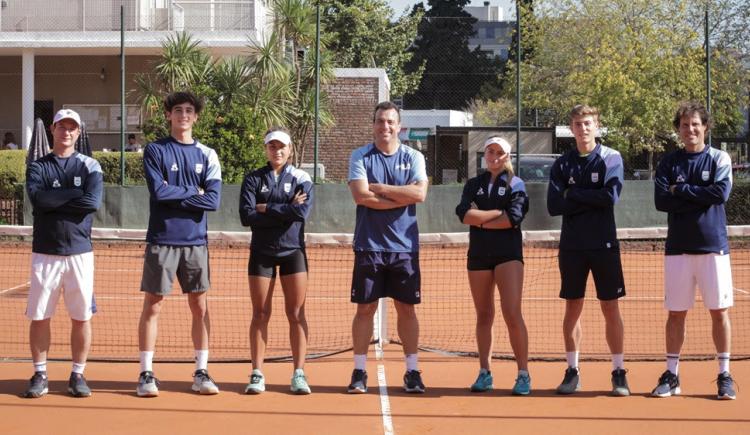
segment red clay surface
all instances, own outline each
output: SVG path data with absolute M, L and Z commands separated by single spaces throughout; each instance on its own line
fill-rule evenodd
M 223 391 L 217 396 L 198 396 L 190 392 L 192 364 L 155 364 L 155 370 L 162 382 L 161 396 L 151 399 L 137 398 L 134 393 L 139 367 L 136 363 L 90 363 L 85 371 L 94 392 L 91 398 L 75 399 L 64 394 L 70 363 L 50 363 L 51 393 L 41 399 L 24 399 L 17 396 L 25 388 L 32 369 L 29 362 L 0 362 L 4 375 L 0 383 L 0 411 L 3 434 L 53 433 L 58 434 L 110 434 L 225 433 L 384 434 L 377 378 L 377 362 L 371 352 L 368 364 L 370 391 L 365 395 L 350 395 L 343 393 L 353 366 L 349 354 L 308 362 L 306 370 L 314 394 L 308 396 L 293 396 L 287 390 L 292 367 L 287 363 L 266 364 L 264 368 L 269 390 L 258 397 L 241 394 L 247 380 L 249 364 L 210 363 L 209 370 Z M 716 361 L 685 362 L 681 364 L 682 396 L 660 399 L 647 397 L 664 368 L 663 362 L 626 363 L 633 396 L 624 398 L 608 397 L 610 363 L 582 362 L 581 367 L 583 390 L 574 396 L 558 396 L 552 391 L 562 377 L 564 363 L 537 362 L 530 365 L 534 393 L 528 397 L 513 397 L 508 394 L 515 375 L 515 363 L 496 361 L 492 367 L 497 389 L 487 394 L 470 393 L 467 388 L 474 379 L 478 366 L 474 358 L 446 357 L 422 352 L 420 365 L 427 388 L 425 395 L 407 395 L 400 390 L 403 365 L 400 346 L 388 345 L 384 361 L 394 434 L 555 433 L 562 434 L 612 433 L 746 434 L 749 426 L 750 393 L 739 391 L 736 401 L 715 401 Z M 741 385 L 750 379 L 750 361 L 733 361 L 731 368 L 734 376 Z

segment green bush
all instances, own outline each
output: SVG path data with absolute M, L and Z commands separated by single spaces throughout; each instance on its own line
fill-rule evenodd
M 734 180 L 734 182 L 730 196 L 726 206 L 727 221 L 728 225 L 746 225 L 750 224 L 750 180 L 745 179 L 741 180 Z
M 26 154 L 26 150 L 4 150 L 0 152 L 0 197 L 5 198 L 12 198 L 16 197 L 18 189 L 16 186 L 21 185 L 25 182 L 25 173 L 26 167 L 25 162 Z
M 104 182 L 108 184 L 120 184 L 120 152 L 97 152 L 93 153 L 93 157 L 99 162 L 103 172 Z M 143 166 L 143 153 L 125 152 L 125 185 L 141 184 L 145 184 L 145 180 Z

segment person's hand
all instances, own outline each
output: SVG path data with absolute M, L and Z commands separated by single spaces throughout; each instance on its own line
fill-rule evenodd
M 267 209 L 267 205 L 264 203 L 262 204 L 256 204 L 256 211 L 260 213 L 265 213 Z
M 669 188 L 670 193 L 673 195 L 674 195 L 676 187 L 678 186 L 676 185 L 670 185 Z
M 198 195 L 204 195 L 205 191 L 201 188 L 199 186 L 198 191 Z
M 304 191 L 298 191 L 291 200 L 291 204 L 295 204 L 298 205 L 302 204 L 307 200 L 308 196 Z
M 382 196 L 382 195 L 384 191 L 384 187 L 382 184 L 378 183 L 371 183 L 368 185 L 368 189 L 375 194 L 378 195 Z

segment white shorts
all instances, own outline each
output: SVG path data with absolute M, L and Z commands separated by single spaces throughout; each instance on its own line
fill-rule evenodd
M 92 252 L 66 256 L 62 256 L 32 253 L 32 266 L 26 314 L 30 320 L 44 320 L 52 317 L 54 313 L 62 291 L 69 315 L 73 320 L 88 321 L 96 311 L 96 306 L 93 291 L 94 269 L 94 256 Z
M 727 308 L 733 306 L 733 287 L 729 255 L 710 254 L 690 255 L 685 254 L 681 255 L 666 255 L 664 262 L 665 308 L 670 311 L 686 311 L 693 307 L 695 299 L 696 284 L 700 290 L 704 306 L 710 310 L 715 310 Z

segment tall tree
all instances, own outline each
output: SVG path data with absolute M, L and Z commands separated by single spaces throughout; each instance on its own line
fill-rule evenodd
M 425 13 L 418 27 L 418 35 L 410 51 L 414 53 L 414 57 L 406 66 L 407 71 L 415 71 L 424 65 L 425 71 L 419 87 L 415 92 L 405 95 L 404 106 L 410 109 L 464 109 L 472 99 L 480 95 L 481 90 L 495 90 L 499 88 L 502 63 L 498 57 L 490 58 L 478 47 L 471 51 L 468 46 L 469 39 L 475 35 L 474 24 L 478 21 L 463 10 L 469 0 L 427 0 L 430 9 L 426 10 L 423 3 L 415 4 L 411 15 Z
M 673 140 L 671 117 L 678 101 L 686 99 L 705 99 L 702 29 L 693 24 L 695 11 L 690 0 L 547 0 L 535 2 L 534 16 L 527 10 L 522 17 L 524 46 L 532 45 L 533 55 L 521 63 L 523 106 L 544 109 L 552 109 L 558 113 L 558 123 L 566 123 L 565 114 L 574 104 L 585 102 L 600 107 L 608 131 L 607 142 L 621 151 L 625 158 L 645 152 L 659 151 L 665 143 Z M 715 91 L 713 114 L 719 122 L 718 128 L 735 129 L 741 121 L 740 109 L 747 104 L 747 73 L 737 68 L 736 58 L 718 52 L 712 87 Z M 515 75 L 516 65 L 511 65 L 509 76 Z
M 336 67 L 363 68 L 377 67 L 385 69 L 391 84 L 390 95 L 399 96 L 414 91 L 417 87 L 424 71 L 424 65 L 418 65 L 409 73 L 405 72 L 405 66 L 414 56 L 408 49 L 416 37 L 418 24 L 422 16 L 421 12 L 411 15 L 404 15 L 394 20 L 394 12 L 385 0 L 320 0 L 323 12 L 321 19 L 326 35 L 326 44 Z

